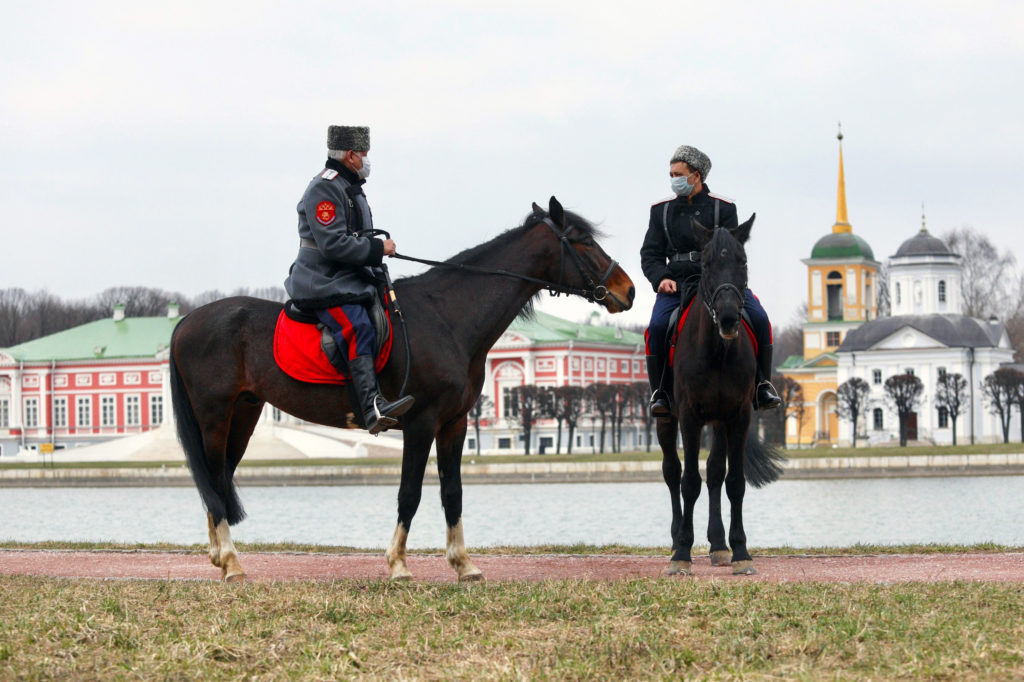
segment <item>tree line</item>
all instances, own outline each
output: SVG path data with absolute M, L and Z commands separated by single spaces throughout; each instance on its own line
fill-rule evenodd
M 594 427 L 599 427 L 599 451 L 603 454 L 608 446 L 612 452 L 621 452 L 623 425 L 642 425 L 646 450 L 650 450 L 653 421 L 648 408 L 650 389 L 648 381 L 619 384 L 596 383 L 585 387 L 575 386 L 547 386 L 521 385 L 510 389 L 503 412 L 508 419 L 517 425 L 523 437 L 526 455 L 531 452 L 531 436 L 534 425 L 541 419 L 553 419 L 557 423 L 555 454 L 561 454 L 563 428 L 566 433 L 566 454 L 572 454 L 573 438 L 583 419 L 590 419 Z M 494 403 L 488 396 L 481 395 L 468 415 L 475 432 L 476 452 L 480 454 L 480 428 L 484 420 L 488 420 L 493 414 Z
M 21 288 L 0 289 L 0 348 L 5 348 L 111 316 L 115 305 L 123 305 L 126 317 L 165 316 L 170 303 L 177 303 L 182 314 L 207 303 L 230 296 L 244 295 L 284 302 L 287 296 L 282 286 L 250 289 L 242 288 L 227 294 L 218 290 L 207 291 L 190 298 L 178 292 L 168 292 L 157 288 L 120 286 L 109 288 L 92 297 L 79 300 L 65 300 L 46 291 L 29 292 Z
M 999 417 L 1004 444 L 1009 442 L 1009 429 L 1014 409 L 1020 415 L 1021 441 L 1024 442 L 1024 373 L 1013 367 L 1001 367 L 982 379 L 978 386 L 984 403 L 990 414 Z M 899 423 L 899 443 L 902 448 L 907 445 L 909 417 L 918 410 L 924 397 L 925 389 L 922 381 L 911 372 L 888 377 L 883 385 L 883 399 L 886 406 L 897 415 Z M 958 419 L 970 410 L 970 388 L 968 380 L 961 373 L 944 373 L 939 376 L 933 398 L 935 408 L 945 413 L 951 432 L 953 446 L 958 442 Z M 837 392 L 837 414 L 851 424 L 852 446 L 856 447 L 858 437 L 866 437 L 859 432 L 861 418 L 873 407 L 870 398 L 871 388 L 864 379 L 853 377 L 839 385 Z M 783 420 L 790 417 L 796 420 L 799 433 L 803 425 L 803 406 L 800 385 L 787 378 L 780 378 L 780 382 L 788 389 L 790 402 L 779 410 Z

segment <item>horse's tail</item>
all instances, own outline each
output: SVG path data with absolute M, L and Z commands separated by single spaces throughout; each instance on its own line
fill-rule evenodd
M 743 470 L 746 481 L 755 488 L 760 488 L 778 479 L 782 474 L 784 470 L 782 465 L 787 459 L 783 453 L 773 446 L 762 441 L 753 429 L 748 434 L 745 446 Z
M 231 526 L 245 519 L 245 513 L 232 480 L 215 481 L 207 459 L 201 431 L 185 386 L 174 359 L 174 337 L 181 325 L 181 323 L 172 335 L 169 364 L 172 400 L 178 439 L 186 455 L 186 459 L 195 484 L 205 507 L 215 520 L 226 519 Z

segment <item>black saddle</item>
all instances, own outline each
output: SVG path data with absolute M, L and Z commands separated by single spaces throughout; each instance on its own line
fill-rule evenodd
M 342 374 L 347 375 L 348 369 L 345 357 L 339 349 L 329 327 L 321 322 L 314 313 L 305 310 L 297 306 L 291 299 L 284 304 L 284 312 L 292 320 L 303 323 L 315 324 L 321 332 L 321 346 L 330 363 Z M 379 355 L 389 340 L 391 329 L 381 296 L 377 295 L 371 304 L 367 306 L 367 311 L 375 330 L 377 339 L 375 355 Z

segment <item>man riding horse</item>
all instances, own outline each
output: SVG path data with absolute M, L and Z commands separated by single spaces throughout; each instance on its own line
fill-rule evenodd
M 640 253 L 643 272 L 657 293 L 648 329 L 647 368 L 652 389 L 650 407 L 652 415 L 659 418 L 669 417 L 673 374 L 665 368 L 668 352 L 666 337 L 672 313 L 691 299 L 701 272 L 700 248 L 691 228 L 691 219 L 713 230 L 718 227 L 735 228 L 738 224 L 736 207 L 732 200 L 710 192 L 705 182 L 712 166 L 709 157 L 695 147 L 684 145 L 677 148 L 670 161 L 671 185 L 675 196 L 654 204 L 651 209 L 649 225 Z M 757 298 L 748 288 L 744 293 L 744 306 L 757 342 L 757 379 L 754 400 L 756 409 L 769 409 L 778 407 L 782 401 L 770 381 L 772 366 L 772 334 L 769 318 Z
M 415 398 L 407 396 L 393 402 L 386 401 L 379 391 L 374 363 L 376 332 L 367 310 L 374 302 L 380 284 L 384 279 L 381 267 L 384 255 L 394 256 L 396 247 L 394 240 L 374 238 L 372 217 L 363 187 L 370 172 L 370 161 L 366 158 L 370 147 L 368 127 L 330 126 L 328 132 L 328 159 L 323 169 L 311 180 L 297 206 L 300 248 L 284 285 L 293 303 L 302 311 L 314 314 L 330 330 L 346 366 L 353 411 L 361 411 L 364 427 L 373 435 L 397 424 L 397 418 L 411 408 Z

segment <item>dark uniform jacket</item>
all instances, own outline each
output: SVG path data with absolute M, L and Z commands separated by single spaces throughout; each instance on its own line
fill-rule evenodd
M 718 227 L 736 228 L 738 224 L 736 207 L 732 200 L 710 193 L 705 185 L 690 201 L 683 197 L 676 197 L 654 204 L 651 208 L 649 227 L 640 251 L 642 271 L 655 290 L 663 279 L 675 279 L 681 291 L 686 279 L 700 276 L 701 268 L 699 254 L 691 260 L 688 253 L 701 251 L 690 225 L 691 216 L 708 229 L 715 227 L 715 204 L 718 204 Z M 667 216 L 668 227 L 666 236 L 665 221 Z
M 331 307 L 346 303 L 368 303 L 373 300 L 378 282 L 384 279 L 379 267 L 382 262 L 384 245 L 381 239 L 370 237 L 368 231 L 373 228 L 372 217 L 362 186 L 364 181 L 338 161 L 328 160 L 325 169 L 312 179 L 297 206 L 300 248 L 284 285 L 288 294 L 300 308 L 311 310 Z

